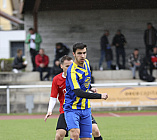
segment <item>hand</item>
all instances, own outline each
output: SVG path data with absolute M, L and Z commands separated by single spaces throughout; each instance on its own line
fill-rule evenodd
M 139 63 L 135 63 L 136 66 L 139 66 L 141 64 Z
M 102 93 L 102 94 L 101 98 L 106 100 L 108 98 L 108 94 L 106 93 Z
M 27 41 L 30 42 L 30 39 Z
M 24 60 L 23 65 L 27 66 L 27 61 L 25 61 Z
M 32 39 L 34 43 L 36 41 Z
M 118 42 L 117 44 L 116 42 L 116 46 L 119 46 Z
M 48 112 L 45 117 L 44 119 L 46 123 L 46 121 L 48 118 L 48 117 L 52 115 L 52 112 Z
M 45 66 L 42 62 L 40 65 L 41 68 L 45 67 Z
M 97 93 L 97 89 L 96 88 L 91 88 L 90 91 L 94 92 L 92 93 Z

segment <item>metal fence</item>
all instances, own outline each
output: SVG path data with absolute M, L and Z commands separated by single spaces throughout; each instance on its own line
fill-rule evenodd
M 49 88 L 52 86 L 50 85 L 7 85 L 5 86 L 0 86 L 0 89 L 6 89 L 7 99 L 7 114 L 10 114 L 10 89 L 15 89 L 30 88 Z M 130 86 L 157 86 L 157 82 L 151 82 L 153 83 L 147 82 L 141 82 L 143 83 L 139 82 L 135 82 L 137 83 L 113 83 L 97 84 L 92 84 L 92 87 L 115 87 Z

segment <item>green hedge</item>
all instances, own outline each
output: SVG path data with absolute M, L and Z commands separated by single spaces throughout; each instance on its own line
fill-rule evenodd
M 14 58 L 5 59 L 1 58 L 3 59 L 0 59 L 0 71 L 5 71 L 6 72 L 12 71 L 12 65 Z M 4 69 L 2 70 L 1 65 L 1 63 L 4 59 Z

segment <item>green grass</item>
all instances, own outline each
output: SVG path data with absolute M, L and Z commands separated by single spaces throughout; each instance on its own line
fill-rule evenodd
M 104 140 L 157 140 L 157 116 L 140 116 L 138 117 L 95 117 Z M 0 140 L 51 140 L 49 139 L 54 140 L 55 132 L 55 130 L 57 119 L 48 119 L 46 123 L 45 123 L 43 119 L 32 119 L 30 120 L 0 120 Z M 69 140 L 71 138 L 65 138 L 65 140 Z

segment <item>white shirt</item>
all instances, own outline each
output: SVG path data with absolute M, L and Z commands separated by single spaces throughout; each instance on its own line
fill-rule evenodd
M 30 43 L 30 48 L 35 49 L 36 49 L 36 45 L 35 42 L 33 42 L 34 39 L 35 41 L 36 36 L 35 32 L 34 34 L 31 34 Z M 32 39 L 33 39 L 33 40 L 32 40 Z

